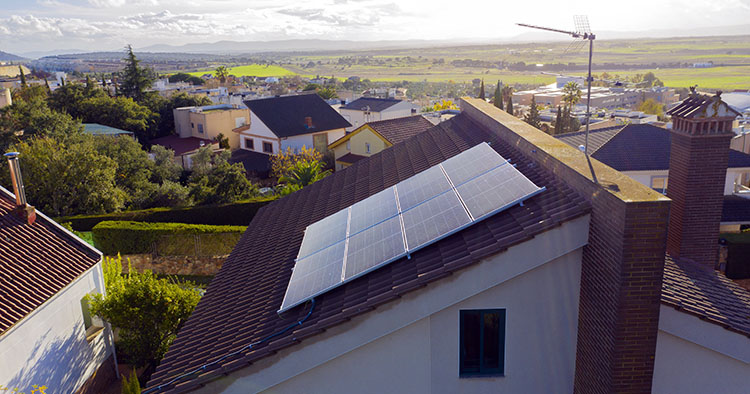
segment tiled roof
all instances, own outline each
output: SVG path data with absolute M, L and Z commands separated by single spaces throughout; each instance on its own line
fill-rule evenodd
M 589 154 L 595 152 L 611 139 L 611 138 L 619 133 L 625 126 L 623 125 L 609 125 L 611 126 L 592 129 L 589 130 Z M 585 131 L 581 132 L 574 132 L 556 135 L 555 137 L 576 148 L 585 144 Z
M 631 124 L 619 129 L 604 129 L 589 132 L 589 151 L 592 157 L 619 171 L 641 171 L 668 170 L 671 147 L 671 134 L 669 130 L 648 124 Z M 741 168 L 750 167 L 750 155 L 731 149 L 729 153 L 728 168 Z M 578 132 L 556 136 L 561 140 L 576 148 L 583 143 L 584 133 Z
M 401 142 L 434 126 L 429 120 L 420 115 L 411 116 L 380 121 L 370 122 L 366 124 L 385 138 L 392 144 L 396 144 Z
M 34 310 L 100 261 L 101 257 L 99 253 L 83 244 L 81 240 L 60 229 L 48 219 L 38 213 L 35 223 L 30 225 L 13 213 L 15 202 L 13 194 L 0 187 L 0 336 Z
M 401 102 L 401 100 L 393 99 L 372 98 L 366 97 L 361 97 L 341 107 L 341 108 L 345 109 L 356 110 L 364 110 L 364 108 L 369 107 L 369 110 L 373 112 L 380 112 L 392 106 Z
M 335 160 L 337 161 L 349 164 L 352 164 L 368 157 L 351 153 L 348 153 Z
M 724 196 L 722 215 L 721 221 L 726 223 L 735 222 L 750 223 L 750 198 L 745 198 L 738 196 L 728 195 L 730 196 Z
M 730 330 L 750 337 L 750 292 L 732 281 L 722 274 L 695 263 L 672 259 L 668 255 L 665 262 L 664 275 L 662 287 L 662 303 L 673 307 L 683 312 L 689 313 Z
M 149 141 L 150 144 L 160 145 L 165 147 L 174 151 L 175 156 L 179 156 L 197 150 L 202 146 L 201 143 L 205 146 L 209 146 L 215 142 L 211 140 L 193 137 L 182 138 L 176 135 L 167 136 L 158 138 Z
M 523 174 L 539 186 L 546 186 L 547 190 L 525 202 L 523 206 L 515 206 L 431 245 L 411 255 L 411 259 L 403 258 L 317 297 L 315 310 L 300 328 L 293 329 L 239 357 L 223 360 L 218 367 L 206 370 L 205 377 L 233 371 L 338 324 L 460 269 L 529 239 L 546 230 L 588 212 L 590 206 L 556 177 L 543 170 L 487 129 L 471 121 L 467 115 L 461 114 L 395 146 L 374 155 L 259 210 L 247 230 L 210 285 L 202 299 L 153 375 L 148 387 L 164 384 L 173 378 L 280 330 L 304 317 L 309 308 L 299 307 L 290 311 L 280 319 L 278 313 L 305 229 L 308 225 L 372 195 L 467 149 L 485 140 L 504 157 L 511 160 Z M 195 386 L 194 379 L 178 388 L 183 391 Z
M 260 177 L 267 177 L 271 168 L 270 155 L 244 149 L 238 149 L 232 152 L 230 159 L 227 161 L 231 164 L 238 163 L 242 163 L 247 173 L 254 173 Z
M 721 102 L 720 93 L 715 96 L 693 93 L 684 100 L 668 111 L 667 112 L 668 115 L 684 118 L 692 118 L 700 115 L 705 116 L 705 111 L 707 107 L 717 101 Z M 727 106 L 730 112 L 734 112 L 735 116 L 741 115 L 735 109 L 728 105 Z
M 297 95 L 268 98 L 244 101 L 245 105 L 277 136 L 281 138 L 350 127 L 352 125 L 321 98 L 316 94 L 303 94 Z M 312 117 L 312 127 L 308 127 L 305 122 L 306 117 Z

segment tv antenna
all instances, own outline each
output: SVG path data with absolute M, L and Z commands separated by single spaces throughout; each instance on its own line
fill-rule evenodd
M 596 36 L 591 32 L 587 16 L 582 15 L 578 15 L 574 17 L 574 23 L 576 31 L 570 31 L 519 23 L 516 25 L 535 29 L 560 33 L 572 36 L 574 40 L 566 51 L 570 51 L 574 46 L 577 50 L 588 39 L 589 45 L 587 89 L 585 139 L 584 152 L 587 157 L 589 156 L 588 149 L 588 145 L 589 125 L 591 116 L 590 107 L 591 85 L 593 80 L 592 75 L 592 66 L 593 44 Z M 596 178 L 594 174 L 594 180 L 596 183 Z

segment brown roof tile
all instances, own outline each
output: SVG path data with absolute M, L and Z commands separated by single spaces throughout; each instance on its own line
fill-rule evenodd
M 367 123 L 370 127 L 385 138 L 394 145 L 435 126 L 420 114 L 415 116 L 411 116 L 380 121 L 371 122 Z
M 204 370 L 198 378 L 179 384 L 176 391 L 193 389 L 202 379 L 239 369 L 279 349 L 292 346 L 301 340 L 370 310 L 399 296 L 531 238 L 545 230 L 588 212 L 588 204 L 559 180 L 536 165 L 489 130 L 471 121 L 467 115 L 458 115 L 451 120 L 359 162 L 316 183 L 264 207 L 258 212 L 164 358 L 148 384 L 150 389 L 165 384 L 177 376 L 222 358 L 228 353 L 284 329 L 304 317 L 310 308 L 301 306 L 291 310 L 280 319 L 278 314 L 305 228 L 310 224 L 433 166 L 481 142 L 487 142 L 504 157 L 511 160 L 521 172 L 537 185 L 547 187 L 546 191 L 526 201 L 523 206 L 515 206 L 412 254 L 410 259 L 403 258 L 317 297 L 314 312 L 303 324 L 234 357 L 229 357 Z
M 682 260 L 676 260 L 667 255 L 665 263 L 661 300 L 663 304 L 671 306 L 678 310 L 691 314 L 730 330 L 750 337 L 750 292 L 732 281 L 719 272 L 708 269 L 702 265 Z
M 0 187 L 0 336 L 11 327 L 100 261 L 101 255 L 78 239 L 59 228 L 48 219 L 38 213 L 36 221 L 31 226 L 14 214 L 15 201 L 13 194 Z

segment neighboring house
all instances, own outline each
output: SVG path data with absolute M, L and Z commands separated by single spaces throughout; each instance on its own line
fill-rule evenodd
M 327 153 L 328 145 L 345 135 L 345 129 L 351 125 L 346 120 L 321 98 L 315 93 L 250 100 L 244 102 L 249 109 L 251 119 L 249 128 L 242 130 L 239 135 L 241 140 L 241 148 L 247 150 L 269 155 L 276 154 L 289 148 L 296 152 L 303 147 L 313 148 L 322 153 Z
M 175 132 L 182 138 L 187 138 L 191 137 L 210 140 L 216 139 L 219 133 L 228 139 L 230 149 L 233 150 L 240 148 L 240 133 L 249 128 L 250 122 L 250 114 L 248 109 L 226 104 L 197 107 L 186 107 L 176 108 L 173 110 L 175 125 Z
M 133 137 L 134 133 L 130 131 L 120 129 L 108 126 L 95 123 L 83 123 L 84 133 L 93 135 L 114 136 L 119 136 L 124 135 Z
M 743 392 L 750 374 L 750 294 L 715 270 L 724 169 L 720 165 L 692 168 L 707 156 L 726 164 L 730 134 L 720 129 L 701 134 L 678 125 L 674 144 L 688 142 L 689 149 L 672 149 L 674 163 L 689 163 L 693 176 L 678 165 L 673 171 L 674 205 L 667 197 L 567 145 L 481 100 L 464 98 L 460 115 L 260 209 L 148 383 L 149 392 L 296 392 L 357 393 L 636 392 Z M 484 219 L 467 224 L 459 219 L 478 204 L 490 210 L 498 206 L 496 198 L 515 194 L 523 177 L 545 189 Z M 515 168 L 489 167 L 483 154 L 461 167 L 445 161 L 486 142 Z M 305 252 L 321 264 L 298 264 L 307 238 L 332 246 Z M 419 245 L 419 239 L 433 239 L 432 243 L 403 257 L 388 258 L 396 246 Z M 370 256 L 380 263 L 354 277 L 348 271 Z M 399 219 L 379 220 L 395 198 Z M 308 297 L 282 308 L 286 294 L 307 293 Z M 689 119 L 701 127 L 713 122 L 711 114 Z M 502 168 L 514 177 L 478 178 Z M 376 224 L 359 234 L 363 219 Z M 464 197 L 459 204 L 442 202 L 459 195 Z M 294 275 L 310 279 L 290 283 Z M 673 115 L 679 125 L 685 116 Z
M 219 144 L 217 141 L 213 140 L 194 137 L 182 137 L 174 135 L 170 135 L 149 141 L 152 145 L 160 145 L 174 151 L 174 159 L 176 163 L 180 165 L 183 169 L 188 170 L 192 168 L 192 156 L 196 154 L 199 149 L 205 146 L 210 146 L 214 152 L 220 151 Z
M 433 123 L 420 115 L 392 119 L 367 123 L 329 145 L 328 149 L 333 151 L 336 164 L 335 168 L 337 171 L 347 167 L 364 158 L 368 157 L 433 127 Z
M 0 93 L 0 108 L 1 108 L 12 105 L 12 96 L 9 88 L 0 88 L 2 90 Z
M 397 118 L 415 115 L 420 108 L 406 101 L 394 99 L 389 99 L 366 97 L 362 97 L 338 108 L 341 114 L 352 126 L 348 131 L 370 122 Z
M 17 196 L 0 186 L 0 386 L 5 390 L 32 393 L 39 386 L 45 386 L 47 393 L 103 392 L 107 385 L 115 378 L 114 351 L 112 332 L 102 321 L 91 315 L 84 297 L 88 294 L 105 292 L 101 261 L 101 253 L 44 215 L 18 200 Z
M 671 146 L 671 134 L 669 130 L 648 124 L 632 124 L 624 126 L 615 126 L 589 131 L 589 152 L 592 157 L 652 188 L 669 196 L 668 190 Z M 750 155 L 727 147 L 729 153 L 726 174 L 723 184 L 723 192 L 726 200 L 733 200 L 733 207 L 744 201 L 744 208 L 750 210 Z M 743 209 L 734 208 L 727 211 L 722 219 L 722 232 L 739 231 L 741 226 L 750 224 L 750 215 L 743 215 Z M 584 144 L 585 132 L 575 132 L 555 136 L 573 147 L 577 147 Z M 742 200 L 735 199 L 740 196 Z

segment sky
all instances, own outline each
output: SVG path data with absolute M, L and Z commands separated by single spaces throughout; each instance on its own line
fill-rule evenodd
M 696 27 L 750 25 L 750 0 L 673 0 L 585 1 L 541 0 L 529 1 L 475 0 L 239 0 L 0 0 L 0 50 L 13 53 L 75 49 L 90 51 L 105 50 L 119 50 L 128 43 L 139 49 L 154 44 L 180 45 L 195 42 L 274 40 L 300 38 L 365 40 L 369 41 L 415 39 L 439 40 L 478 39 L 506 39 L 526 32 L 513 24 L 521 22 L 569 29 L 573 27 L 573 15 L 587 14 L 593 31 L 643 31 L 655 29 L 690 29 Z

